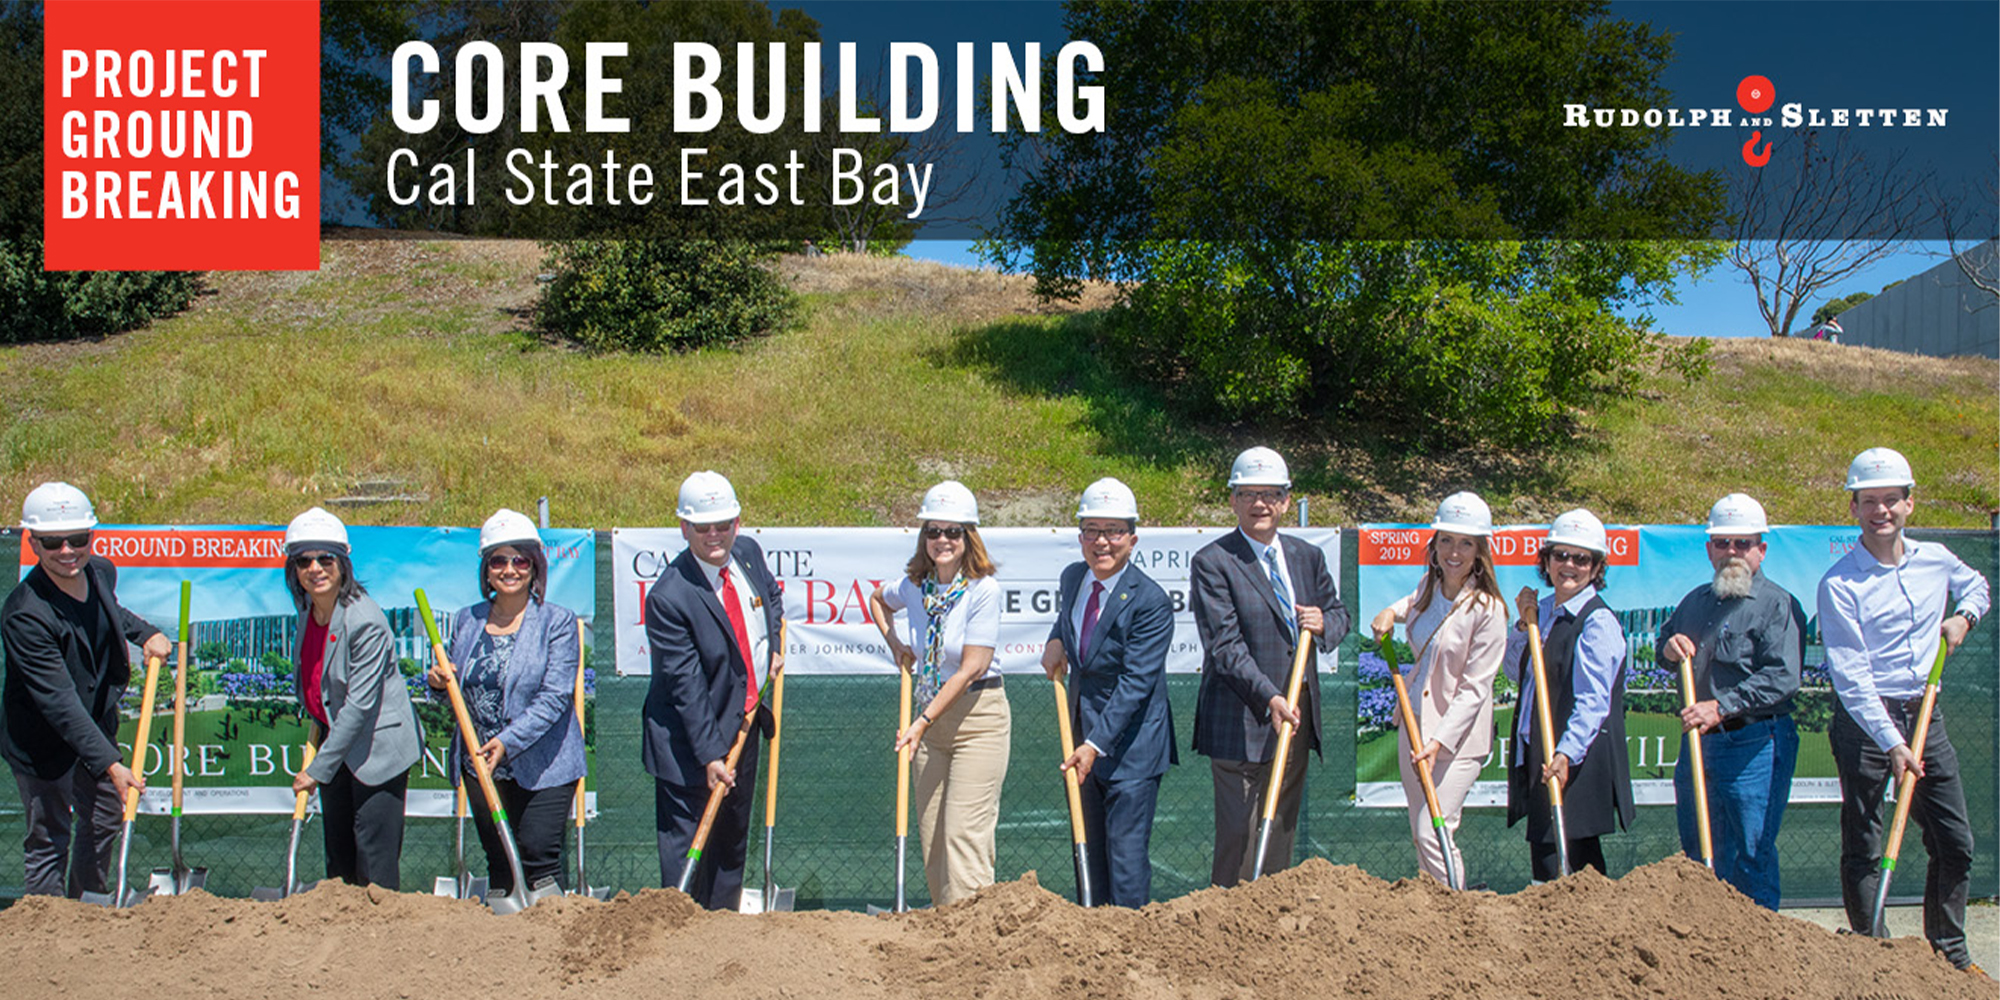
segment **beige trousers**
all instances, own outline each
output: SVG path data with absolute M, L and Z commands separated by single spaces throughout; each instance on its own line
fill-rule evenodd
M 1417 851 L 1420 870 L 1430 874 L 1441 883 L 1448 883 L 1443 854 L 1433 829 L 1428 808 L 1415 767 L 1409 759 L 1408 742 L 1397 729 L 1394 734 L 1398 742 L 1398 758 L 1402 785 L 1406 795 L 1411 835 Z M 1449 749 L 1441 749 L 1432 761 L 1432 772 L 1441 811 L 1453 839 L 1453 862 L 1460 872 L 1464 871 L 1462 853 L 1457 850 L 1456 837 L 1465 801 L 1480 772 L 1485 757 L 1455 757 Z
M 967 897 L 995 881 L 996 834 L 1001 792 L 1010 757 L 1011 710 L 1003 687 L 967 690 L 927 729 L 914 753 L 914 785 L 926 880 L 934 906 L 943 906 Z

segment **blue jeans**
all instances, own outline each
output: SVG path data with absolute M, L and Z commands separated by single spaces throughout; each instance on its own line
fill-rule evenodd
M 1702 736 L 1716 874 L 1761 906 L 1776 911 L 1780 902 L 1780 871 L 1775 845 L 1788 799 L 1800 742 L 1790 715 L 1753 722 L 1732 732 L 1718 730 Z M 1693 804 L 1692 764 L 1685 733 L 1674 775 L 1680 842 L 1688 857 L 1699 859 L 1701 854 Z

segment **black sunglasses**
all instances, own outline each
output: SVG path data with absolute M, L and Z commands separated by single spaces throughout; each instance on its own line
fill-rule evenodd
M 1567 563 L 1582 566 L 1590 566 L 1596 562 L 1597 558 L 1595 553 L 1573 550 L 1559 551 L 1551 549 L 1547 552 L 1551 563 Z
M 1722 538 L 1712 537 L 1708 540 L 1710 545 L 1720 550 L 1730 550 L 1740 552 L 1746 552 L 1755 548 L 1760 544 L 1760 540 L 1751 538 Z
M 65 547 L 77 551 L 88 551 L 92 543 L 93 531 L 83 531 L 65 536 L 51 536 L 36 534 L 32 536 L 44 551 L 55 552 Z
M 293 556 L 290 561 L 292 568 L 296 570 L 304 570 L 315 564 L 324 569 L 333 569 L 338 563 L 338 558 L 331 553 L 301 554 Z
M 487 557 L 486 564 L 488 569 L 496 570 L 505 569 L 510 567 L 519 570 L 525 570 L 532 567 L 532 562 L 528 557 L 520 555 L 493 554 Z
M 959 526 L 939 527 L 932 526 L 923 528 L 923 537 L 928 540 L 943 538 L 955 541 L 962 539 L 965 534 L 965 529 Z

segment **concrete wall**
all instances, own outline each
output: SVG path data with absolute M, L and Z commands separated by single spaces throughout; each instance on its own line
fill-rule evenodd
M 1968 282 L 1956 261 L 1949 259 L 1840 314 L 1843 344 L 1862 345 L 1934 356 L 1978 355 L 1991 358 L 2000 357 L 2000 299 Z M 2000 255 L 2000 241 L 1989 241 L 1966 252 L 1982 274 L 1997 274 L 1996 255 Z

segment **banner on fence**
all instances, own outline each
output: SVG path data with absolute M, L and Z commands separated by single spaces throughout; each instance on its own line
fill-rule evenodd
M 182 770 L 187 813 L 289 813 L 294 806 L 290 785 L 305 735 L 295 682 L 299 615 L 285 582 L 283 528 L 270 526 L 102 526 L 94 534 L 92 550 L 118 566 L 118 602 L 174 638 L 178 630 L 180 584 L 192 583 L 187 734 Z M 384 610 L 396 637 L 396 656 L 426 732 L 426 753 L 412 777 L 407 809 L 411 815 L 445 816 L 452 806 L 443 757 L 451 733 L 448 709 L 430 699 L 422 675 L 432 662 L 431 647 L 414 605 L 413 590 L 424 587 L 435 612 L 445 617 L 481 600 L 477 528 L 356 526 L 348 528 L 356 577 Z M 589 529 L 549 529 L 541 532 L 550 571 L 546 599 L 575 611 L 588 625 L 595 608 L 595 535 Z M 169 810 L 173 660 L 161 672 L 145 771 L 149 787 L 142 797 L 142 810 L 162 814 Z M 144 684 L 134 649 L 135 677 L 125 701 L 120 747 L 129 756 Z M 36 566 L 35 552 L 22 538 L 21 577 Z
M 1704 526 L 1611 526 L 1604 599 L 1618 614 L 1627 639 L 1626 727 L 1635 798 L 1640 804 L 1672 804 L 1672 772 L 1679 755 L 1678 672 L 1661 668 L 1653 658 L 1659 630 L 1685 595 L 1712 578 Z M 1857 543 L 1854 527 L 1781 526 L 1766 532 L 1765 575 L 1799 599 L 1808 617 L 1804 688 L 1794 710 L 1802 741 L 1790 799 L 1794 802 L 1839 802 L 1837 778 L 1824 733 L 1833 705 L 1817 623 L 1814 595 L 1825 570 Z M 1397 772 L 1400 730 L 1390 727 L 1397 705 L 1383 657 L 1364 651 L 1359 657 L 1356 733 L 1357 800 L 1362 807 L 1407 807 Z M 1366 639 L 1366 623 L 1385 606 L 1415 591 L 1422 578 L 1430 529 L 1422 524 L 1363 524 L 1358 530 L 1358 600 L 1352 603 L 1357 627 Z M 1547 593 L 1534 567 L 1546 526 L 1514 526 L 1497 529 L 1493 541 L 1497 579 L 1512 616 L 1513 597 L 1523 586 Z M 1505 807 L 1508 740 L 1498 739 L 1466 804 Z M 1503 671 L 1496 685 L 1496 725 L 1500 734 L 1512 731 L 1517 688 Z M 1409 664 L 1407 644 L 1400 645 L 1401 663 Z M 1395 639 L 1403 644 L 1407 635 L 1399 624 Z
M 867 597 L 880 582 L 897 578 L 916 549 L 916 528 L 744 528 L 763 549 L 768 567 L 783 588 L 788 626 L 787 672 L 798 674 L 893 674 L 889 653 L 868 610 Z M 996 665 L 1006 673 L 1039 672 L 1041 651 L 1055 617 L 1059 573 L 1082 555 L 1076 530 L 1068 528 L 985 528 L 979 533 L 995 563 L 1004 594 Z M 620 674 L 647 675 L 651 669 L 642 613 L 647 590 L 685 546 L 678 528 L 626 528 L 613 530 L 615 640 Z M 1201 653 L 1188 596 L 1188 571 L 1194 552 L 1235 528 L 1140 528 L 1132 562 L 1165 588 L 1176 609 L 1175 630 L 1167 670 L 1191 674 L 1199 669 Z M 1340 528 L 1300 528 L 1285 532 L 1322 548 L 1334 579 L 1340 575 Z

